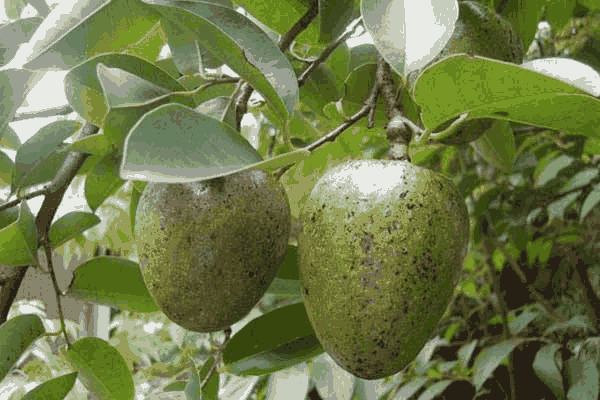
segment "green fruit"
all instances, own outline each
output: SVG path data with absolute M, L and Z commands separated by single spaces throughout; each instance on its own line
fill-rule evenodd
M 149 183 L 142 194 L 137 209 L 135 229 L 138 245 L 139 262 L 146 286 L 160 309 L 174 322 L 186 329 L 198 332 L 213 332 L 230 326 L 241 319 L 256 305 L 276 276 L 286 253 L 291 227 L 291 214 L 284 188 L 270 175 L 261 170 L 253 169 L 207 181 L 179 184 Z
M 459 16 L 453 33 L 449 41 L 441 52 L 423 68 L 410 72 L 407 77 L 407 81 L 410 88 L 414 86 L 418 76 L 426 67 L 452 54 L 466 53 L 517 64 L 522 63 L 525 52 L 522 41 L 509 22 L 503 18 L 493 10 L 475 1 L 459 1 Z M 477 139 L 496 122 L 492 119 L 478 119 L 466 123 L 456 135 L 439 141 L 442 143 L 450 145 L 466 143 Z
M 344 369 L 361 378 L 377 379 L 397 373 L 416 357 L 449 304 L 466 253 L 469 234 L 469 223 L 466 205 L 452 181 L 439 173 L 402 161 L 355 160 L 340 165 L 328 171 L 317 183 L 307 200 L 301 215 L 302 229 L 299 238 L 299 267 L 306 310 L 317 336 L 325 351 Z

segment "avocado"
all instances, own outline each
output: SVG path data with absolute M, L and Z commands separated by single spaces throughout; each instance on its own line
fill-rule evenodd
M 206 181 L 183 183 L 149 183 L 143 191 L 137 209 L 135 227 L 140 267 L 147 288 L 160 309 L 174 322 L 186 329 L 198 332 L 211 332 L 225 329 L 241 319 L 256 305 L 276 276 L 285 256 L 291 228 L 291 215 L 287 196 L 282 186 L 269 174 L 257 168 Z
M 372 160 L 354 160 L 342 164 L 328 171 L 316 184 L 305 203 L 301 215 L 302 229 L 298 238 L 299 266 L 302 293 L 306 310 L 317 337 L 324 349 L 343 369 L 363 379 L 377 379 L 397 373 L 416 357 L 449 304 L 467 249 L 469 234 L 469 221 L 466 206 L 456 186 L 446 176 L 404 161 Z

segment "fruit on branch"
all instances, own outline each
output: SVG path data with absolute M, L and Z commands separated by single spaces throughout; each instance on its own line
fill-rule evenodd
M 265 171 L 252 169 L 207 181 L 175 184 L 149 183 L 141 195 L 137 210 L 135 228 L 141 270 L 148 290 L 159 307 L 171 320 L 186 329 L 198 332 L 212 332 L 226 328 L 243 318 L 258 302 L 274 279 L 285 256 L 291 228 L 291 215 L 287 196 L 281 184 Z
M 361 378 L 376 379 L 397 373 L 416 357 L 447 307 L 466 253 L 469 234 L 469 223 L 466 205 L 452 181 L 439 173 L 402 161 L 355 160 L 340 165 L 330 170 L 319 180 L 307 199 L 301 215 L 302 230 L 299 236 L 299 267 L 306 310 L 317 336 L 325 351 L 344 369 Z
M 450 55 L 464 53 L 475 55 L 517 64 L 522 64 L 525 51 L 522 41 L 510 23 L 490 8 L 475 1 L 459 1 L 459 16 L 453 33 L 449 41 L 441 52 L 423 68 L 410 72 L 407 77 L 408 86 L 412 89 L 419 74 L 428 66 Z M 492 127 L 496 120 L 492 119 L 480 119 L 466 122 L 456 135 L 445 139 L 440 142 L 451 145 L 465 143 L 475 140 Z

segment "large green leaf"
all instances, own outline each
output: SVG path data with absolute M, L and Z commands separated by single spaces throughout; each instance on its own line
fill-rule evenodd
M 125 141 L 124 157 L 121 166 L 121 178 L 137 180 L 150 180 L 158 182 L 187 182 L 213 178 L 228 175 L 238 171 L 251 168 L 272 169 L 289 165 L 307 158 L 311 152 L 301 150 L 282 155 L 263 161 L 259 153 L 230 125 L 179 104 L 168 104 L 156 108 L 146 114 L 138 121 Z
M 33 51 L 24 68 L 33 69 L 43 69 L 47 67 L 68 69 L 90 58 L 103 53 L 117 53 L 126 52 L 151 60 L 156 59 L 164 42 L 164 32 L 159 24 L 160 15 L 151 8 L 136 0 L 103 1 L 91 0 L 84 2 L 77 2 L 74 8 L 69 2 L 54 8 L 33 37 Z
M 290 62 L 265 32 L 248 18 L 228 7 L 204 2 L 182 2 L 174 0 L 143 0 L 147 3 L 155 4 L 154 9 L 163 15 L 161 22 L 165 25 L 170 41 L 173 36 L 194 37 L 211 53 L 221 55 L 228 66 L 261 93 L 277 114 L 279 120 L 286 121 L 294 111 L 299 95 L 296 75 Z
M 508 63 L 476 56 L 452 55 L 428 67 L 419 77 L 414 87 L 414 99 L 421 106 L 423 123 L 432 130 L 470 109 L 470 119 L 488 117 L 574 132 L 588 136 L 596 136 L 600 134 L 600 127 L 596 117 L 600 112 L 600 101 L 586 94 L 583 90 L 554 78 Z M 485 78 L 485 85 L 481 84 Z M 480 79 L 473 77 L 486 77 Z
M 104 256 L 91 259 L 77 267 L 74 273 L 74 278 L 68 289 L 69 295 L 77 298 L 115 306 L 124 309 L 140 312 L 153 312 L 158 311 L 158 307 L 153 300 L 145 285 L 139 267 L 135 262 L 117 257 Z
M 281 370 L 310 359 L 324 352 L 311 325 L 303 303 L 297 303 L 292 305 L 277 309 L 251 321 L 232 337 L 223 354 L 224 371 L 242 376 L 253 375 L 262 375 Z

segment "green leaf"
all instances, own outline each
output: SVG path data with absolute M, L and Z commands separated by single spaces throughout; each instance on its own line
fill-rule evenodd
M 15 364 L 27 349 L 34 341 L 45 333 L 45 329 L 42 320 L 36 315 L 27 314 L 14 317 L 0 325 L 0 382 L 4 379 L 13 365 Z
M 303 303 L 299 303 L 277 309 L 251 321 L 232 337 L 223 354 L 224 371 L 242 376 L 253 375 L 262 375 L 277 371 L 295 365 L 322 353 L 323 349 L 316 337 Z
M 179 104 L 168 104 L 156 108 L 142 117 L 138 122 L 125 141 L 124 155 L 120 173 L 124 179 L 151 180 L 158 182 L 189 182 L 211 177 L 225 176 L 241 169 L 246 166 L 262 160 L 260 154 L 237 132 L 229 125 Z
M 78 376 L 78 372 L 68 373 L 44 382 L 31 391 L 26 394 L 21 400 L 34 400 L 57 399 L 64 399 L 72 389 Z
M 12 177 L 14 166 L 14 164 L 10 157 L 3 152 L 0 151 L 0 186 L 6 186 L 12 184 Z
M 192 400 L 218 400 L 219 382 L 219 374 L 215 371 L 202 391 L 200 390 L 203 383 L 207 377 L 210 370 L 214 364 L 214 358 L 210 357 L 203 366 L 202 370 L 199 373 L 193 363 L 192 364 L 191 378 L 188 382 L 184 390 L 187 399 Z
M 475 340 L 462 346 L 459 350 L 458 354 L 458 358 L 461 362 L 461 365 L 463 369 L 467 368 L 469 364 L 469 362 L 476 348 L 478 342 L 479 341 Z
M 429 387 L 419 396 L 419 400 L 432 400 L 437 397 L 441 395 L 445 390 L 452 382 L 451 380 L 443 380 L 433 384 Z
M 526 339 L 520 338 L 516 338 L 504 342 L 489 348 L 484 348 L 475 360 L 473 383 L 477 391 L 481 389 L 486 380 L 491 377 L 496 368 L 502 363 L 517 346 L 526 341 Z
M 559 400 L 564 399 L 565 395 L 563 388 L 563 382 L 560 370 L 563 366 L 557 367 L 556 361 L 561 362 L 560 357 L 556 357 L 557 352 L 561 346 L 555 342 L 542 346 L 538 352 L 537 352 L 532 366 L 535 374 L 554 394 Z
M 289 245 L 287 249 L 285 257 L 283 263 L 281 264 L 279 272 L 277 278 L 281 279 L 290 280 L 296 280 L 300 279 L 299 275 L 298 260 L 298 247 L 294 245 Z
M 15 160 L 15 166 L 12 185 L 11 186 L 11 192 L 14 193 L 17 189 L 30 186 L 52 180 L 67 155 L 66 151 L 68 146 L 63 144 L 64 141 L 75 133 L 82 126 L 77 121 L 56 121 L 45 126 L 29 139 L 18 149 Z
M 18 136 L 8 124 L 13 118 L 17 110 L 23 103 L 27 94 L 31 89 L 30 85 L 37 80 L 37 72 L 20 69 L 5 69 L 0 72 L 0 92 L 2 95 L 0 98 L 0 145 L 14 150 L 18 149 L 20 144 Z
M 94 124 L 101 126 L 105 125 L 105 116 L 109 110 L 108 101 L 105 97 L 98 73 L 98 65 L 102 64 L 108 68 L 117 68 L 142 79 L 148 83 L 161 88 L 169 92 L 183 92 L 187 89 L 159 67 L 140 57 L 129 55 L 111 53 L 113 54 L 102 54 L 86 60 L 69 71 L 65 79 L 65 91 L 70 103 L 77 113 Z M 108 139 L 114 142 L 113 137 L 125 137 L 128 132 L 121 132 L 117 135 L 105 132 Z M 116 144 L 121 144 L 122 140 L 117 140 Z M 117 129 L 123 129 L 120 125 Z M 145 108 L 150 109 L 155 106 Z
M 423 122 L 426 127 L 433 129 L 447 120 L 470 109 L 471 118 L 493 117 L 526 124 L 553 128 L 588 136 L 597 136 L 600 132 L 600 128 L 593 117 L 600 111 L 600 101 L 588 95 L 582 90 L 553 78 L 524 69 L 517 65 L 476 56 L 458 55 L 451 55 L 423 71 L 416 83 L 413 97 L 422 108 Z M 485 87 L 480 79 L 472 78 L 485 76 Z M 444 96 L 438 95 L 445 92 Z
M 429 378 L 423 377 L 417 377 L 411 381 L 401 387 L 399 391 L 396 394 L 394 398 L 397 399 L 409 399 L 421 389 L 427 382 Z
M 164 31 L 156 28 L 161 16 L 137 0 L 121 0 L 108 2 L 95 1 L 84 3 L 64 6 L 60 3 L 41 24 L 38 30 L 43 33 L 34 44 L 32 53 L 24 68 L 35 70 L 50 67 L 67 70 L 97 55 L 107 53 L 127 53 L 150 60 L 156 59 L 164 42 Z M 60 18 L 62 13 L 68 17 Z
M 71 212 L 63 216 L 53 223 L 50 229 L 49 236 L 50 246 L 54 248 L 59 246 L 79 234 L 95 226 L 101 222 L 100 218 L 94 214 L 85 212 Z
M 596 184 L 593 189 L 585 199 L 581 207 L 581 211 L 580 222 L 583 221 L 588 214 L 600 201 L 600 184 Z
M 74 278 L 68 290 L 69 295 L 81 299 L 115 306 L 124 309 L 141 312 L 153 312 L 158 311 L 158 307 L 154 302 L 144 283 L 138 264 L 132 261 L 117 257 L 104 256 L 91 259 L 78 266 L 74 273 Z
M 517 318 L 510 323 L 509 328 L 512 335 L 517 335 L 523 331 L 539 314 L 529 311 L 523 311 Z
M 512 171 L 513 162 L 516 151 L 514 136 L 509 121 L 494 121 L 493 126 L 481 136 L 470 144 L 478 154 L 491 164 L 502 171 L 506 174 L 510 174 Z
M 338 100 L 341 96 L 342 92 L 338 90 L 333 71 L 326 65 L 320 64 L 313 72 L 306 81 L 301 90 L 300 95 L 300 101 L 322 115 L 323 115 L 323 108 L 330 102 Z
M 235 3 L 244 8 L 260 21 L 268 22 L 268 26 L 276 31 L 280 34 L 284 34 L 292 26 L 307 12 L 310 2 L 305 0 L 294 0 L 278 1 L 270 3 L 268 7 L 265 7 L 265 3 L 260 0 L 242 0 Z M 296 39 L 297 43 L 302 44 L 317 44 L 320 36 L 320 31 L 318 22 L 312 22 L 307 28 L 300 33 Z
M 206 2 L 195 3 L 172 0 L 144 0 L 145 3 L 156 4 L 152 8 L 162 14 L 161 22 L 165 27 L 169 36 L 176 34 L 196 38 L 211 54 L 224 55 L 223 61 L 234 71 L 261 93 L 276 113 L 279 121 L 287 121 L 295 109 L 299 94 L 297 79 L 291 63 L 263 30 L 249 19 L 231 8 Z
M 329 355 L 324 353 L 320 356 L 314 358 L 309 364 L 310 378 L 322 399 L 351 399 L 355 386 L 355 384 L 358 379 L 348 372 L 342 369 Z
M 3 218 L 8 224 L 0 229 L 0 263 L 13 266 L 26 265 L 38 265 L 37 250 L 39 241 L 37 228 L 33 214 L 24 200 L 18 207 L 0 213 L 0 222 Z M 14 214 L 15 210 L 19 210 L 19 214 L 18 219 L 14 220 Z
M 69 147 L 69 151 L 77 151 L 90 154 L 97 154 L 104 155 L 112 152 L 113 150 L 112 146 L 110 142 L 105 134 L 96 134 L 76 141 L 72 143 Z
M 119 177 L 119 158 L 114 154 L 106 154 L 94 167 L 86 179 L 84 189 L 85 197 L 90 208 L 94 211 L 110 196 L 117 192 L 120 187 L 126 182 Z
M 348 25 L 356 18 L 360 17 L 359 2 L 352 0 L 343 0 L 339 1 L 319 1 L 319 11 L 318 15 L 320 28 L 319 42 L 326 44 L 334 40 L 345 31 Z
M 118 351 L 104 340 L 91 337 L 86 337 L 75 342 L 68 351 L 67 355 L 70 362 L 81 374 L 86 387 L 97 396 L 100 400 L 133 400 L 134 396 L 134 383 L 126 362 Z
M 567 400 L 576 400 L 585 398 L 594 399 L 598 398 L 599 394 L 599 383 L 600 375 L 596 365 L 592 359 L 580 359 L 572 358 L 567 361 L 567 372 L 571 385 L 567 393 Z
M 4 66 L 12 60 L 16 54 L 20 44 L 24 43 L 30 40 L 35 31 L 44 19 L 36 16 L 29 18 L 23 18 L 13 22 L 4 25 L 0 27 L 0 66 Z

